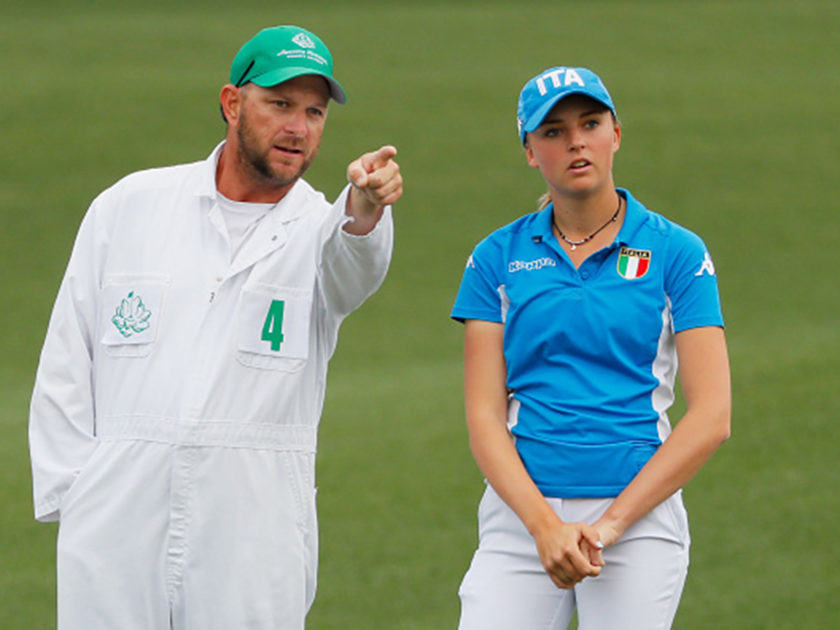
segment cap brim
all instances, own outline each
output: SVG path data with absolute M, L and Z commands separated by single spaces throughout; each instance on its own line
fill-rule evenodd
M 341 85 L 333 78 L 322 73 L 316 72 L 310 68 L 294 67 L 288 67 L 266 73 L 247 79 L 261 87 L 272 87 L 296 77 L 306 75 L 315 75 L 323 77 L 328 83 L 331 98 L 340 104 L 346 103 L 346 95 Z
M 613 106 L 607 102 L 594 96 L 589 92 L 585 90 L 571 90 L 557 95 L 542 104 L 526 122 L 523 126 L 523 132 L 533 132 L 538 128 L 553 107 L 560 101 L 570 96 L 578 94 L 585 96 L 601 104 L 614 113 Z

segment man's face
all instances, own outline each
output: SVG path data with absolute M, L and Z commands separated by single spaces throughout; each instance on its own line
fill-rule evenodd
M 270 88 L 264 88 L 251 83 L 241 88 L 242 104 L 236 127 L 238 161 L 245 176 L 253 179 L 253 183 L 261 187 L 288 188 L 302 176 L 314 159 L 318 151 L 325 124 L 330 93 L 324 79 L 315 75 L 302 75 Z

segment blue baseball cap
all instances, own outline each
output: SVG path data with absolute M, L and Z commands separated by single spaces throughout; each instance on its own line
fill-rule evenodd
M 554 105 L 565 97 L 575 94 L 582 94 L 601 103 L 611 110 L 615 117 L 616 113 L 612 99 L 600 78 L 589 69 L 578 67 L 554 67 L 540 73 L 527 82 L 520 93 L 517 110 L 517 121 L 520 140 L 524 145 L 526 133 L 537 129 Z

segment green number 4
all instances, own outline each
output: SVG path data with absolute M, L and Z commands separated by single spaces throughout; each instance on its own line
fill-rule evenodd
M 280 300 L 273 300 L 270 306 L 263 326 L 261 340 L 270 342 L 272 351 L 279 351 L 282 342 L 284 338 L 282 328 L 285 302 Z

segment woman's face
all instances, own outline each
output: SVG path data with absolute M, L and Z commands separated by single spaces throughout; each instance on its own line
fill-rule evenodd
M 605 186 L 614 187 L 612 173 L 613 156 L 620 146 L 621 130 L 609 110 L 599 103 L 583 95 L 572 95 L 561 100 L 555 105 L 535 131 L 527 134 L 525 149 L 529 165 L 540 170 L 549 187 L 552 191 L 564 196 L 583 197 L 599 191 Z

